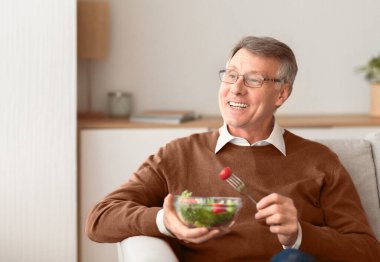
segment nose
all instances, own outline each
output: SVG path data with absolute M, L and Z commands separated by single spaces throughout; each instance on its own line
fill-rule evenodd
M 230 92 L 236 95 L 241 95 L 245 94 L 246 90 L 244 82 L 244 78 L 243 76 L 239 76 L 236 82 L 233 84 L 231 86 Z

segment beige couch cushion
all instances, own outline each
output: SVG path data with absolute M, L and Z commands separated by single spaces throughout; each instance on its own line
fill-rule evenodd
M 318 140 L 318 142 L 324 144 L 333 150 L 337 154 L 343 165 L 345 167 L 352 178 L 361 199 L 364 208 L 367 214 L 369 222 L 373 229 L 378 240 L 380 240 L 380 210 L 379 193 L 377 183 L 376 171 L 373 157 L 371 144 L 369 141 L 362 139 L 354 139 L 330 140 Z M 380 143 L 379 145 L 379 151 L 380 149 Z

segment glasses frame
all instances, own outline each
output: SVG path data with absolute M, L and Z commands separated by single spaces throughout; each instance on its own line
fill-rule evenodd
M 246 80 L 246 76 L 249 74 L 241 74 L 243 75 L 238 74 L 238 72 L 234 70 L 232 70 L 224 69 L 219 71 L 219 77 L 221 82 L 228 84 L 235 84 L 241 76 L 243 77 L 243 81 L 245 86 L 252 88 L 258 88 L 262 87 L 263 83 L 266 82 L 284 83 L 284 81 L 283 79 L 273 78 L 267 78 L 259 74 L 256 75 L 261 77 L 261 81 L 260 85 L 256 86 L 252 86 L 247 84 Z M 235 82 L 229 82 L 223 81 L 223 76 L 227 71 L 231 71 L 236 72 L 237 76 Z

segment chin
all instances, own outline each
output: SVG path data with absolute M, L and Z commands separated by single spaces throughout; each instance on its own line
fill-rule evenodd
M 238 120 L 238 119 L 230 117 L 227 119 L 225 119 L 225 123 L 229 126 L 231 127 L 238 128 L 242 126 L 243 126 L 243 122 Z

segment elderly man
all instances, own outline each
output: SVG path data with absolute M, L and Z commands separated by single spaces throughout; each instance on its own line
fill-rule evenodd
M 89 237 L 97 242 L 117 242 L 134 235 L 145 235 L 165 238 L 173 247 L 179 259 L 185 261 L 267 261 L 283 249 L 299 249 L 322 261 L 377 261 L 380 256 L 380 247 L 368 223 L 357 193 L 349 176 L 335 154 L 323 145 L 301 138 L 281 128 L 277 123 L 273 113 L 289 98 L 297 71 L 297 64 L 292 50 L 285 44 L 272 38 L 244 37 L 233 49 L 225 69 L 220 71 L 219 107 L 225 124 L 219 130 L 193 135 L 175 140 L 162 147 L 155 155 L 149 157 L 125 184 L 107 196 L 93 208 L 88 218 L 86 230 Z M 173 196 L 187 189 L 200 196 L 241 196 L 234 189 L 218 178 L 219 171 L 226 166 L 230 166 L 246 184 L 255 199 L 259 200 L 256 206 L 246 200 L 236 222 L 229 232 L 223 230 L 202 228 L 188 228 L 180 222 L 173 206 Z

